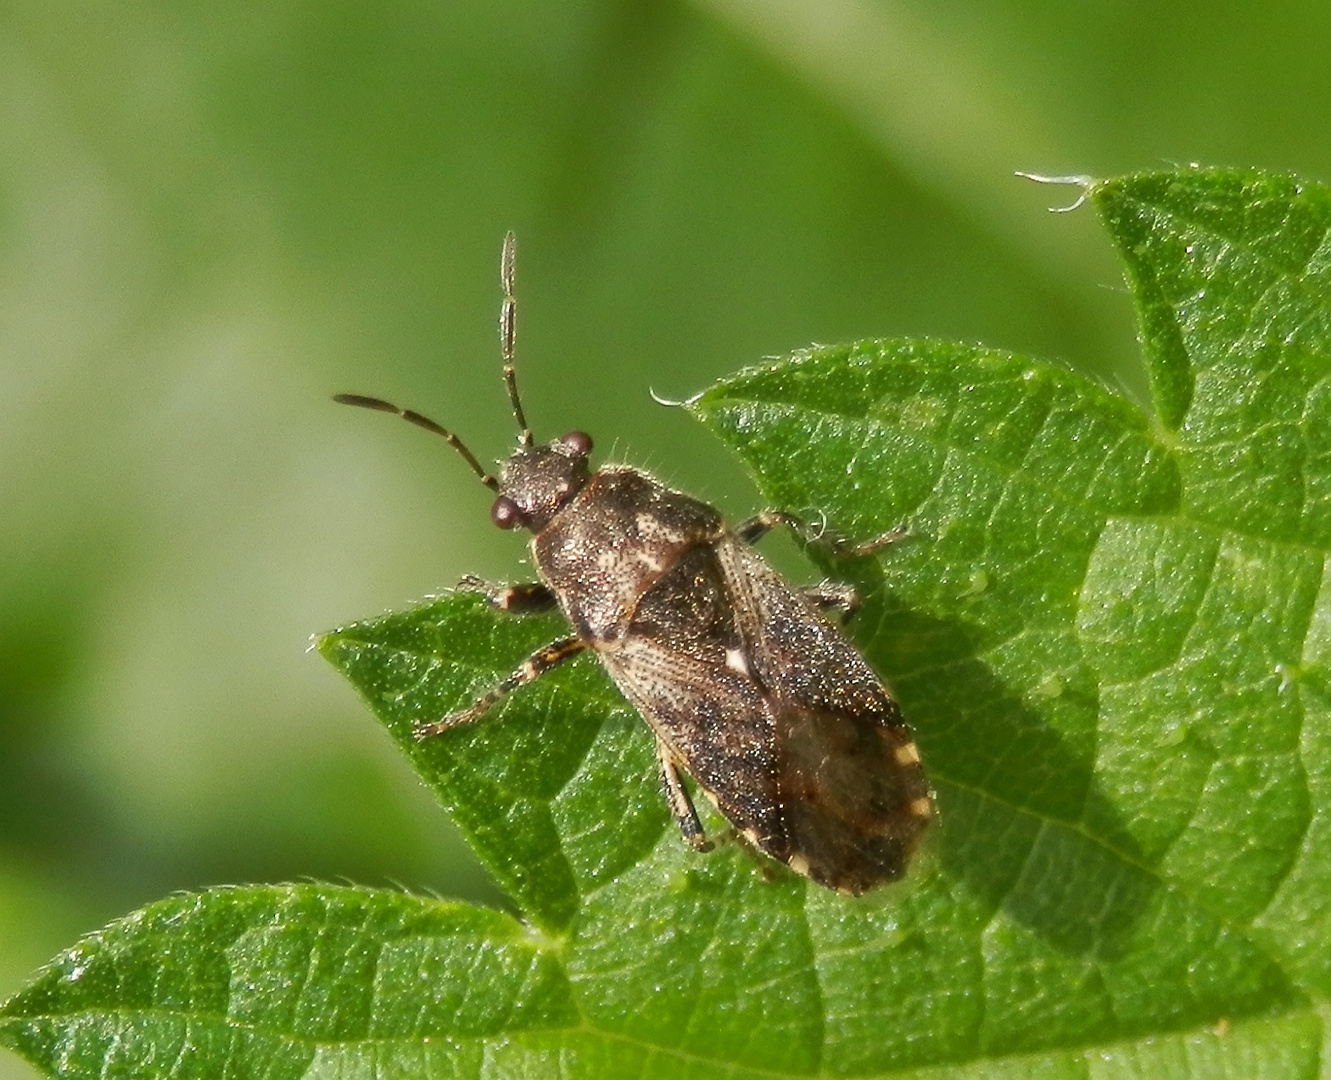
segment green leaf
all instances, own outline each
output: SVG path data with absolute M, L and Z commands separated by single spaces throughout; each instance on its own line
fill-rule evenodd
M 54 1075 L 364 1075 L 529 1076 L 1310 1077 L 1319 1074 L 1331 983 L 1331 601 L 1325 571 L 1331 528 L 1331 192 L 1262 174 L 1192 170 L 1104 182 L 1090 193 L 1125 261 L 1142 322 L 1153 414 L 1066 370 L 998 351 L 938 342 L 884 341 L 812 350 L 720 383 L 690 404 L 692 412 L 749 463 L 767 500 L 862 538 L 905 524 L 909 534 L 873 559 L 838 567 L 865 599 L 853 632 L 911 719 L 938 797 L 938 822 L 905 881 L 856 900 L 837 896 L 726 843 L 706 856 L 689 851 L 672 827 L 657 784 L 650 735 L 587 656 L 511 695 L 486 721 L 416 745 L 409 727 L 467 704 L 564 629 L 557 618 L 505 619 L 469 593 L 330 633 L 319 649 L 353 681 L 527 920 L 397 894 L 316 886 L 218 891 L 161 902 L 77 945 L 0 1011 L 0 1039 Z
M 48 965 L 32 984 L 5 1006 L 5 1041 L 56 1076 L 249 1076 L 354 1075 L 372 1065 L 387 1072 L 426 1073 L 436 1059 L 449 1069 L 459 1060 L 479 1062 L 486 1039 L 569 1025 L 578 1019 L 567 978 L 555 956 L 532 933 L 505 915 L 463 905 L 384 892 L 319 885 L 222 889 L 160 901 L 90 937 Z
M 1186 482 L 1185 504 L 1189 520 L 1324 551 L 1331 533 L 1331 387 L 1327 383 L 1327 354 L 1331 331 L 1331 244 L 1327 232 L 1331 194 L 1324 186 L 1256 173 L 1191 170 L 1102 185 L 1096 200 L 1123 256 L 1142 319 L 1146 358 L 1160 423 L 1174 438 L 1178 462 Z
M 528 918 L 552 933 L 565 931 L 579 909 L 580 897 L 638 863 L 661 839 L 670 821 L 656 779 L 654 751 L 642 736 L 641 721 L 617 693 L 592 658 L 582 657 L 505 701 L 482 723 L 466 726 L 419 743 L 410 735 L 413 720 L 436 719 L 473 701 L 539 647 L 568 632 L 559 617 L 499 618 L 478 593 L 455 593 L 416 610 L 345 628 L 319 640 L 319 650 L 358 687 L 498 880 Z

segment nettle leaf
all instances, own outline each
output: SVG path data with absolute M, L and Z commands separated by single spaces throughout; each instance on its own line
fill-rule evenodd
M 1331 973 L 1331 591 L 1325 584 L 1331 513 L 1331 190 L 1256 173 L 1191 170 L 1098 183 L 1090 193 L 1124 259 L 1141 316 L 1153 415 L 1070 371 L 998 351 L 935 342 L 885 341 L 811 350 L 723 382 L 691 403 L 693 413 L 746 460 L 771 504 L 825 517 L 840 534 L 860 539 L 905 524 L 909 535 L 873 559 L 838 568 L 866 599 L 853 631 L 913 723 L 938 799 L 938 822 L 905 881 L 856 900 L 837 896 L 726 843 L 707 856 L 690 853 L 668 821 L 648 734 L 592 659 L 582 658 L 513 695 L 484 722 L 416 745 L 409 727 L 464 705 L 565 629 L 557 618 L 505 619 L 467 593 L 329 634 L 318 647 L 358 688 L 515 902 L 523 920 L 442 901 L 324 886 L 224 890 L 164 901 L 76 945 L 0 1011 L 0 1039 L 55 1076 L 543 1076 L 1314 1077 L 1320 1068 Z

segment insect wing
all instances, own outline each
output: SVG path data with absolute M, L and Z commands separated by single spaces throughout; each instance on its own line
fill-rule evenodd
M 776 751 L 774 718 L 767 698 L 741 665 L 743 641 L 727 596 L 726 578 L 712 545 L 701 545 L 684 552 L 660 580 L 642 596 L 626 634 L 616 646 L 600 654 L 609 673 L 679 763 L 715 798 L 721 810 L 737 827 L 764 835 L 781 833 L 775 774 Z
M 784 858 L 792 867 L 833 888 L 857 894 L 901 875 L 932 813 L 932 804 L 916 746 L 895 702 L 867 662 L 834 626 L 817 614 L 750 546 L 730 537 L 718 547 L 719 562 L 725 570 L 754 682 L 764 689 L 775 719 L 777 801 L 782 810 Z
M 892 700 L 862 657 L 749 547 L 729 536 L 717 543 L 690 549 L 642 599 L 626 640 L 602 656 L 612 676 L 688 772 L 713 797 L 722 813 L 758 848 L 829 887 L 856 894 L 899 876 L 929 817 L 928 789 L 913 744 Z

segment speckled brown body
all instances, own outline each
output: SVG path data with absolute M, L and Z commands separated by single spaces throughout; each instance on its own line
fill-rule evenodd
M 932 799 L 915 745 L 894 700 L 867 663 L 817 607 L 850 607 L 851 591 L 830 585 L 797 590 L 772 570 L 750 545 L 776 523 L 801 528 L 797 520 L 778 511 L 760 515 L 731 531 L 715 509 L 626 466 L 590 471 L 591 438 L 575 431 L 544 445 L 535 444 L 519 401 L 512 363 L 516 304 L 513 293 L 514 238 L 506 235 L 500 267 L 504 296 L 500 319 L 505 381 L 520 435 L 499 479 L 489 475 L 457 436 L 420 414 L 361 394 L 336 395 L 341 403 L 393 413 L 448 440 L 496 497 L 490 514 L 497 527 L 532 531 L 531 551 L 541 582 L 495 588 L 470 578 L 463 583 L 486 590 L 493 606 L 517 614 L 560 608 L 575 633 L 539 649 L 505 680 L 461 711 L 414 727 L 419 740 L 481 718 L 506 694 L 588 648 L 595 652 L 625 697 L 640 711 L 655 737 L 658 763 L 668 805 L 685 839 L 700 850 L 708 845 L 679 771 L 688 772 L 751 846 L 828 888 L 855 895 L 900 876 L 932 814 Z
M 687 771 L 753 846 L 828 887 L 855 894 L 899 877 L 930 817 L 929 791 L 912 738 L 887 690 L 857 651 L 708 506 L 629 468 L 609 467 L 595 473 L 530 542 L 534 564 L 583 644 L 597 653 L 611 677 L 651 727 L 666 761 Z M 701 835 L 685 822 L 685 836 Z

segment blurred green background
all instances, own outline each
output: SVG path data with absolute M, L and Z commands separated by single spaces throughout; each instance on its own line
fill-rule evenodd
M 1314 0 L 988 4 L 965 0 L 580 0 L 197 3 L 6 1 L 0 6 L 0 997 L 73 936 L 173 889 L 315 876 L 493 899 L 491 888 L 350 690 L 306 647 L 310 633 L 408 604 L 472 571 L 498 580 L 522 575 L 522 540 L 489 527 L 489 497 L 446 446 L 405 425 L 330 404 L 338 389 L 385 395 L 457 428 L 483 460 L 502 456 L 514 435 L 499 377 L 495 322 L 501 233 L 518 231 L 519 367 L 529 419 L 541 437 L 585 427 L 601 446 L 743 516 L 758 500 L 737 466 L 685 417 L 648 397 L 682 398 L 738 367 L 811 343 L 910 333 L 977 341 L 1065 361 L 1142 397 L 1131 310 L 1118 267 L 1090 211 L 1049 215 L 1077 192 L 1014 179 L 1013 172 L 1111 174 L 1178 163 L 1249 164 L 1331 179 L 1331 6 Z M 29 1075 L 4 1057 L 0 1077 Z

